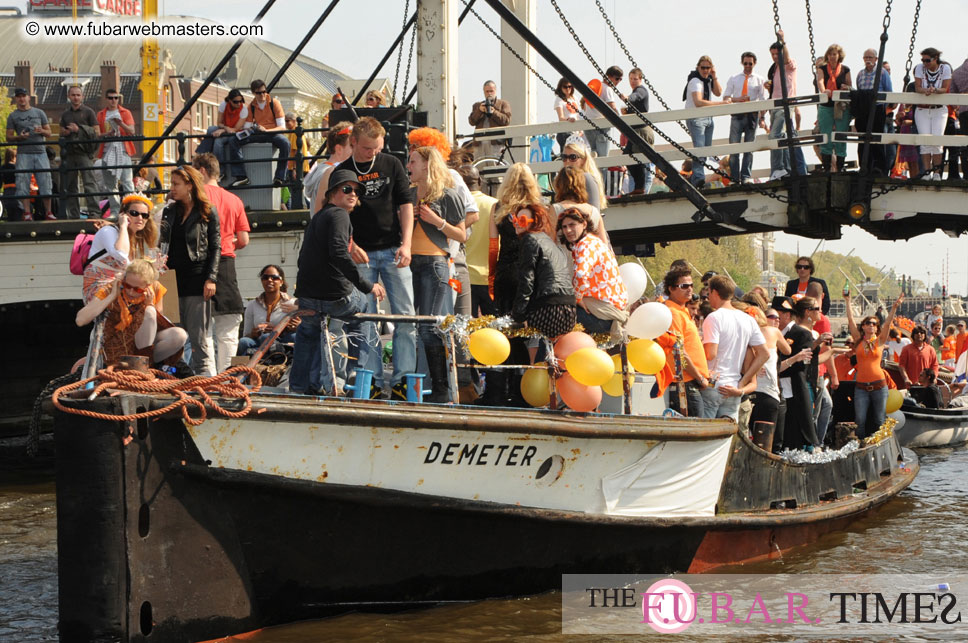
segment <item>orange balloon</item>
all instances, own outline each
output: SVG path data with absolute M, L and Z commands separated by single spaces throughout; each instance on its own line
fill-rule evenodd
M 566 373 L 557 380 L 557 388 L 563 402 L 569 409 L 579 412 L 589 412 L 595 410 L 602 401 L 602 390 L 600 386 L 586 386 L 578 383 L 570 374 Z
M 595 348 L 596 344 L 593 338 L 589 335 L 582 332 L 572 331 L 560 337 L 555 344 L 554 351 L 556 359 L 564 360 L 574 352 L 582 348 L 590 347 Z

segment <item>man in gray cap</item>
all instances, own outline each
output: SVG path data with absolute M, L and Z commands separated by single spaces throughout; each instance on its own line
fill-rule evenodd
M 30 106 L 30 96 L 25 88 L 17 87 L 14 91 L 14 97 L 17 108 L 8 115 L 6 127 L 6 142 L 18 143 L 16 166 L 16 194 L 22 199 L 24 211 L 23 218 L 26 222 L 34 219 L 31 212 L 30 185 L 31 171 L 34 171 L 47 220 L 56 220 L 51 207 L 52 180 L 49 170 L 49 164 L 44 144 L 45 138 L 52 135 L 47 116 L 42 110 Z
M 318 382 L 314 381 L 313 364 L 318 364 L 321 351 L 321 329 L 327 316 L 347 317 L 367 309 L 367 295 L 372 293 L 379 302 L 387 295 L 383 287 L 362 277 L 348 250 L 352 232 L 349 213 L 358 205 L 358 195 L 362 188 L 355 173 L 345 168 L 338 168 L 331 172 L 324 208 L 312 218 L 305 232 L 298 260 L 296 295 L 299 309 L 314 310 L 316 315 L 303 317 L 296 331 L 295 347 L 290 379 L 290 392 L 314 394 L 319 390 L 328 395 L 333 391 L 334 377 L 324 358 Z M 373 371 L 382 367 L 377 349 L 378 337 L 374 322 L 351 321 L 344 327 L 351 344 L 358 342 L 361 335 L 372 348 L 368 351 L 359 351 L 359 368 Z

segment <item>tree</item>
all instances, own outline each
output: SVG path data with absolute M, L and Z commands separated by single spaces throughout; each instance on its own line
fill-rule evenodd
M 9 115 L 11 113 L 16 109 L 15 105 L 11 102 L 5 103 L 0 99 L 0 142 L 6 143 L 6 122 Z
M 698 272 L 693 276 L 697 281 L 703 273 L 711 270 L 721 274 L 729 274 L 741 289 L 747 290 L 760 280 L 760 268 L 753 251 L 749 234 L 721 238 L 717 244 L 708 239 L 703 239 L 674 242 L 656 248 L 656 255 L 641 262 L 653 280 L 661 282 L 673 261 L 677 259 L 686 259 Z M 619 263 L 638 260 L 633 257 L 618 257 Z

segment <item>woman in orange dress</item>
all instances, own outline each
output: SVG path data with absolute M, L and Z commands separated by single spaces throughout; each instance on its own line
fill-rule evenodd
M 877 431 L 886 419 L 886 405 L 888 393 L 888 376 L 881 367 L 882 354 L 889 337 L 890 328 L 898 308 L 904 297 L 903 292 L 895 301 L 883 328 L 876 316 L 868 316 L 863 319 L 859 328 L 855 322 L 849 296 L 845 298 L 849 330 L 854 343 L 857 360 L 856 367 L 856 381 L 854 397 L 855 418 L 858 437 L 863 437 Z

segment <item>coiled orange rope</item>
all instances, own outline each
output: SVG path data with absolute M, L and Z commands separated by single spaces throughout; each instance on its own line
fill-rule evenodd
M 246 366 L 235 366 L 213 377 L 195 376 L 184 379 L 178 379 L 159 370 L 144 372 L 129 370 L 116 370 L 113 365 L 101 370 L 94 377 L 60 387 L 51 396 L 52 404 L 60 411 L 110 421 L 127 421 L 160 416 L 180 408 L 185 422 L 192 425 L 199 425 L 207 419 L 207 407 L 225 417 L 242 418 L 250 412 L 252 407 L 250 393 L 261 389 L 261 377 L 256 371 Z M 174 395 L 177 399 L 163 408 L 128 415 L 113 415 L 65 405 L 60 402 L 60 396 L 85 387 L 90 382 L 97 382 L 91 396 L 96 396 L 109 389 L 140 393 Z M 210 393 L 227 398 L 244 400 L 244 407 L 238 411 L 227 410 L 210 397 Z M 247 374 L 254 385 L 249 387 L 242 383 L 237 374 Z M 199 409 L 200 417 L 194 418 L 189 415 L 189 406 Z M 189 392 L 197 394 L 198 398 L 190 396 Z

